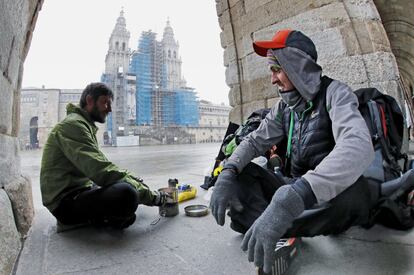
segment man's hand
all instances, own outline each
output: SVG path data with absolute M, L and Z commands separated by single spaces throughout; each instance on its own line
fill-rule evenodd
M 168 198 L 172 198 L 172 197 L 169 193 L 162 191 L 153 191 L 154 196 L 153 203 L 154 206 L 161 206 L 165 204 Z
M 236 193 L 236 185 L 237 177 L 236 172 L 232 169 L 224 169 L 220 174 L 215 184 L 214 190 L 211 198 L 210 205 L 211 211 L 218 224 L 223 226 L 225 222 L 225 216 L 226 208 L 235 195 Z M 240 204 L 240 202 L 237 203 Z
M 244 236 L 242 243 L 242 251 L 248 251 L 248 260 L 257 266 L 262 267 L 265 273 L 271 272 L 273 261 L 274 263 L 274 252 L 277 242 L 292 224 L 293 220 L 304 211 L 304 203 L 300 195 L 289 185 L 284 185 L 279 188 L 274 195 L 271 202 L 259 218 L 254 223 Z

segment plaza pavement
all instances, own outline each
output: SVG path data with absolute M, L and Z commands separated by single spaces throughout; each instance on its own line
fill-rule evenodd
M 206 191 L 200 188 L 204 175 L 212 166 L 219 144 L 200 144 L 196 145 L 178 145 L 118 148 L 103 148 L 104 153 L 118 165 L 142 177 L 153 189 L 167 186 L 167 178 L 177 178 L 180 183 L 192 184 L 198 187 L 198 193 L 195 199 L 181 203 L 179 216 L 169 218 L 163 218 L 155 225 L 150 224 L 158 217 L 158 209 L 154 207 L 139 206 L 137 213 L 137 221 L 130 227 L 122 231 L 89 227 L 56 234 L 56 221 L 41 204 L 39 181 L 41 151 L 26 151 L 21 153 L 22 172 L 31 177 L 35 208 L 35 220 L 29 235 L 26 240 L 14 273 L 18 275 L 39 274 L 51 275 L 66 274 L 166 274 L 210 274 L 247 275 L 255 274 L 255 267 L 247 261 L 247 256 L 240 248 L 242 236 L 230 230 L 228 218 L 224 227 L 217 226 L 211 214 L 204 217 L 194 218 L 185 216 L 183 208 L 191 204 L 208 204 Z M 326 237 L 304 238 L 297 256 L 287 274 L 414 274 L 414 233 L 387 229 L 381 226 L 375 226 L 369 230 L 352 228 L 345 233 L 334 237 Z

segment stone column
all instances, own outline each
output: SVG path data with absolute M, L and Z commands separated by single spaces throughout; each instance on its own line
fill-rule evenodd
M 37 16 L 42 4 L 42 0 L 5 0 L 0 2 L 0 32 L 2 36 L 0 40 L 0 153 L 0 236 L 0 274 L 10 274 L 21 247 L 21 241 L 26 235 L 32 223 L 34 212 L 33 208 L 31 184 L 29 180 L 21 175 L 19 153 L 19 143 L 17 137 L 19 126 L 19 118 L 20 92 L 24 61 L 28 51 Z
M 324 0 L 305 1 L 301 0 L 282 0 L 278 1 L 266 0 L 216 0 L 217 13 L 221 30 L 221 43 L 224 50 L 224 64 L 226 68 L 226 81 L 230 88 L 229 96 L 230 104 L 233 108 L 230 115 L 231 121 L 238 123 L 245 120 L 252 111 L 259 108 L 270 107 L 279 99 L 274 87 L 270 84 L 270 74 L 267 68 L 265 58 L 260 57 L 253 52 L 252 40 L 270 40 L 276 30 L 284 28 L 298 29 L 307 35 L 315 42 L 319 56 L 318 63 L 324 68 L 324 74 L 347 83 L 354 89 L 362 87 L 376 87 L 380 90 L 401 100 L 401 93 L 398 86 L 399 73 L 394 55 L 391 51 L 390 44 L 374 2 L 370 0 L 346 0 L 342 1 Z

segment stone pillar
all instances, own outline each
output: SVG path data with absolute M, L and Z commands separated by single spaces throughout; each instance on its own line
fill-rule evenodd
M 389 38 L 392 50 L 396 58 L 399 69 L 406 88 L 406 100 L 409 105 L 410 112 L 405 115 L 411 116 L 411 120 L 414 121 L 414 46 L 414 17 L 412 13 L 414 9 L 414 1 L 410 0 L 397 0 L 392 2 L 384 0 L 373 0 L 379 12 L 384 26 Z
M 222 47 L 224 48 L 224 64 L 226 68 L 226 81 L 230 88 L 229 96 L 230 104 L 233 108 L 230 115 L 231 121 L 238 123 L 245 120 L 250 113 L 257 108 L 270 107 L 278 100 L 278 96 L 271 84 L 265 58 L 260 57 L 253 52 L 252 40 L 270 40 L 276 30 L 284 28 L 298 29 L 307 35 L 315 42 L 319 56 L 318 63 L 324 68 L 324 74 L 347 83 L 354 89 L 362 87 L 376 87 L 380 90 L 401 100 L 401 93 L 398 86 L 399 73 L 394 55 L 391 51 L 390 44 L 374 2 L 370 0 L 348 0 L 338 1 L 330 0 L 296 1 L 286 0 L 277 1 L 267 0 L 216 0 L 217 13 L 222 31 L 220 35 Z
M 19 253 L 21 246 L 20 237 L 18 232 L 16 226 L 13 215 L 12 207 L 8 196 L 4 190 L 0 189 L 0 250 L 0 274 L 10 274 L 13 268 L 14 263 Z
M 10 274 L 21 247 L 21 239 L 25 237 L 32 223 L 34 212 L 33 207 L 31 185 L 29 180 L 21 176 L 20 168 L 19 147 L 17 136 L 19 128 L 20 104 L 20 92 L 24 61 L 28 51 L 37 16 L 42 4 L 42 0 L 5 0 L 0 2 L 0 32 L 2 36 L 0 43 L 0 160 L 0 243 L 0 274 Z

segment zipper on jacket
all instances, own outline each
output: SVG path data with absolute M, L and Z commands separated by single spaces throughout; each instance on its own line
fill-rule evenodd
M 312 101 L 308 101 L 308 108 L 303 111 L 300 116 L 299 121 L 299 129 L 298 142 L 297 147 L 298 153 L 298 159 L 300 159 L 301 142 L 302 128 L 304 118 L 306 113 L 312 109 L 313 107 L 313 103 Z
M 290 158 L 291 154 L 292 144 L 292 140 L 294 124 L 294 111 L 292 110 L 290 110 L 290 120 L 289 127 L 288 140 L 286 154 L 286 160 Z

